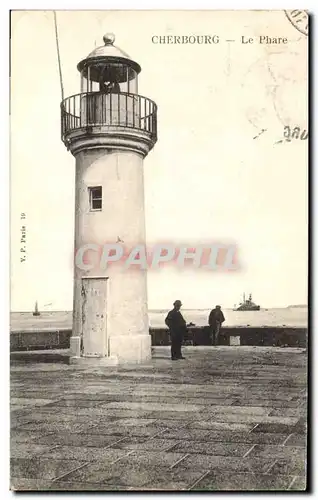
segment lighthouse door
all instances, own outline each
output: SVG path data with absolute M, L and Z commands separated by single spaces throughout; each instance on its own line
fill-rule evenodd
M 108 355 L 107 344 L 107 292 L 108 278 L 104 277 L 82 277 L 82 291 L 81 295 L 82 305 L 82 328 L 84 356 L 103 357 Z

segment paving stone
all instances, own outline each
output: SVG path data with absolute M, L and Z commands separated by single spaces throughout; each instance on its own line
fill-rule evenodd
M 21 404 L 17 404 L 13 405 L 10 405 L 10 410 L 15 411 L 21 411 L 26 410 L 29 406 Z
M 10 418 L 10 430 L 19 428 L 22 424 L 24 424 L 32 422 L 32 414 L 29 413 L 29 417 L 26 416 L 25 411 L 24 414 L 25 415 L 16 417 L 11 415 Z
M 255 427 L 253 428 L 252 432 L 271 433 L 287 434 L 287 435 L 291 434 L 293 430 L 293 426 L 284 424 L 282 423 L 260 423 Z
M 213 417 L 215 421 L 226 422 L 231 422 L 254 423 L 254 424 L 261 423 L 268 423 L 275 424 L 275 423 L 288 425 L 293 426 L 296 424 L 298 419 L 295 417 L 281 417 L 261 415 L 250 415 L 236 414 L 218 413 L 214 413 Z
M 123 438 L 122 436 L 104 435 L 84 433 L 71 433 L 61 432 L 59 433 L 55 433 L 44 435 L 38 438 L 39 444 L 72 446 L 97 447 L 103 447 L 110 446 L 119 441 Z
M 132 462 L 136 464 L 142 465 L 159 466 L 172 466 L 184 457 L 187 453 L 180 453 L 156 451 L 133 451 L 129 456 L 125 456 L 119 460 L 120 463 L 130 465 L 128 464 Z
M 243 434 L 242 438 L 245 440 L 239 442 L 244 442 L 254 444 L 264 444 L 279 445 L 283 445 L 286 439 L 286 434 L 275 433 L 249 432 L 251 433 Z M 232 440 L 235 441 L 235 437 L 234 439 L 229 439 L 230 442 Z
M 156 422 L 156 419 L 134 418 L 124 418 L 120 419 L 116 419 L 116 426 L 124 428 L 133 426 L 134 427 L 141 427 L 150 425 Z
M 44 458 L 37 459 L 11 458 L 11 477 L 31 479 L 39 478 L 40 479 L 53 479 L 58 477 L 65 473 L 85 464 L 87 462 L 81 462 L 77 460 L 60 460 L 42 459 Z
M 81 421 L 91 422 L 95 424 L 102 422 L 103 423 L 109 422 L 113 422 L 117 421 L 120 417 L 116 416 L 110 416 L 107 414 L 105 414 L 105 411 L 101 409 L 91 407 L 93 408 L 77 408 L 75 413 L 76 417 L 80 417 Z M 70 415 L 70 409 L 60 408 L 59 414 L 61 417 Z
M 41 491 L 50 490 L 52 482 L 51 480 L 33 479 L 11 477 L 10 482 L 10 490 L 17 491 Z
M 289 488 L 289 490 L 298 491 L 305 491 L 307 488 L 307 482 L 305 477 L 297 476 L 296 476 L 293 481 Z
M 153 418 L 157 420 L 178 420 L 176 421 L 182 420 L 183 422 L 200 421 L 202 417 L 202 415 L 206 414 L 206 410 L 202 407 L 201 411 L 190 412 L 182 411 L 174 412 L 176 411 L 152 411 L 149 418 Z
M 182 411 L 182 412 L 186 411 L 190 412 L 194 411 L 198 411 L 198 406 L 194 405 L 186 405 L 186 407 L 183 403 L 177 404 L 150 403 L 148 403 L 120 402 L 112 402 L 114 403 L 109 403 L 107 407 L 110 408 L 136 409 L 151 411 L 151 410 L 156 411 L 156 410 L 161 411 L 176 411 L 174 412 Z
M 10 400 L 10 408 L 14 405 L 24 406 L 28 407 L 29 406 L 33 407 L 34 406 L 44 406 L 54 402 L 54 400 L 50 399 L 37 399 L 33 398 L 33 399 L 23 397 L 25 398 L 12 397 Z
M 202 441 L 232 443 L 239 443 L 262 444 L 283 444 L 286 439 L 286 434 L 255 433 L 251 432 L 243 432 L 235 430 L 209 430 L 209 433 L 206 435 L 204 434 L 200 436 L 200 434 L 195 435 L 196 442 Z M 193 439 L 193 434 L 184 434 L 183 441 L 187 436 L 189 439 Z M 164 434 L 165 437 L 170 438 L 169 435 Z
M 127 436 L 136 436 L 153 437 L 163 431 L 161 428 L 150 425 L 146 426 L 120 426 L 116 425 L 116 422 L 112 422 L 108 424 L 104 423 L 100 424 L 89 429 L 89 434 L 104 435 L 115 435 L 124 437 Z
M 292 396 L 290 394 L 282 393 L 280 395 L 276 389 L 274 389 L 270 392 L 266 393 L 259 393 L 257 394 L 259 397 L 263 395 L 265 400 L 266 399 L 272 400 L 273 403 L 279 402 L 284 401 L 282 402 L 287 403 L 291 401 L 292 400 Z
M 120 441 L 114 445 L 114 447 L 122 449 L 134 450 L 165 451 L 171 448 L 180 442 L 178 440 L 168 439 L 153 438 L 149 439 L 147 438 L 129 437 L 131 438 L 126 438 Z
M 177 429 L 181 429 L 185 427 L 189 424 L 189 421 L 185 420 L 164 419 L 156 419 L 152 424 L 152 426 L 158 428 L 158 431 L 160 428 L 164 429 L 168 428 Z
M 294 457 L 304 461 L 306 456 L 306 452 L 303 448 L 299 447 L 270 445 L 264 445 L 258 444 L 254 446 L 254 447 L 251 453 L 251 457 L 253 456 L 266 457 L 272 457 L 277 459 L 280 458 L 289 458 Z
M 202 442 L 210 441 L 212 442 L 216 440 L 216 434 L 215 430 L 211 431 L 212 430 L 194 429 L 187 428 L 185 429 L 177 429 L 179 430 L 171 429 L 166 429 L 161 435 L 162 438 L 167 439 L 188 440 L 193 441 L 204 441 Z
M 81 483 L 94 484 L 99 483 L 104 486 L 107 485 L 111 485 L 131 487 L 142 487 L 146 484 L 151 484 L 159 473 L 159 467 L 154 467 L 132 463 L 128 464 L 118 462 L 112 465 L 102 462 L 98 463 L 90 464 L 64 477 L 62 482 L 71 484 L 76 483 Z M 168 473 L 168 467 L 162 469 Z M 59 479 L 56 484 L 61 482 Z
M 222 407 L 227 406 L 231 406 L 234 404 L 235 400 L 234 398 L 230 398 L 226 395 L 222 395 L 221 392 L 219 395 L 215 395 L 214 398 L 205 398 L 205 404 L 208 409 L 212 406 L 218 405 L 222 405 Z
M 17 443 L 43 444 L 51 444 L 49 443 L 43 443 L 39 441 L 42 438 L 50 434 L 48 432 L 38 431 L 29 431 L 17 429 L 14 430 L 10 432 L 10 445 L 13 446 Z
M 85 382 L 78 386 L 78 390 L 77 392 L 76 387 L 73 383 L 72 387 L 74 396 L 76 397 L 76 392 L 77 394 L 77 398 L 80 399 L 97 399 L 95 400 L 102 399 L 107 400 L 109 396 L 105 388 L 105 383 L 99 385 L 95 385 L 85 384 Z M 79 394 L 83 397 L 82 398 L 78 398 L 78 394 Z
M 302 434 L 291 434 L 288 438 L 284 443 L 285 446 L 300 446 L 305 448 L 307 444 L 307 436 Z
M 17 429 L 29 431 L 57 432 L 63 432 L 78 433 L 87 431 L 95 425 L 91 423 L 84 424 L 71 422 L 71 421 L 67 422 L 63 421 L 62 422 L 58 421 L 51 421 L 47 422 L 41 421 L 37 421 L 35 422 L 25 423 L 18 426 Z
M 101 422 L 103 418 L 106 422 L 119 419 L 126 418 L 134 418 L 136 419 L 143 418 L 147 419 L 148 418 L 156 419 L 156 417 L 152 416 L 150 411 L 146 411 L 126 410 L 106 409 L 103 405 L 99 406 L 95 407 L 91 407 L 87 408 L 81 407 L 76 409 L 76 415 L 82 415 L 88 417 L 97 417 Z M 60 407 L 60 412 L 64 412 L 69 413 L 69 409 L 65 408 L 61 409 Z
M 140 403 L 160 403 L 166 405 L 171 405 L 180 404 L 180 400 L 182 399 L 184 405 L 210 405 L 219 404 L 223 397 L 218 398 L 214 398 L 198 397 L 178 394 L 177 398 L 175 394 L 172 396 L 168 396 L 164 394 L 164 390 L 163 393 L 162 395 L 155 395 L 149 396 L 135 395 L 127 397 L 122 398 L 117 402 L 122 402 L 123 398 L 125 402 Z M 232 400 L 228 401 L 228 405 L 231 405 Z
M 38 400 L 49 399 L 51 402 L 60 399 L 61 392 L 61 388 L 57 388 L 55 389 L 50 391 L 46 390 L 42 392 L 35 392 L 26 390 L 21 393 L 21 397 L 25 399 L 29 399 L 31 403 L 34 401 Z M 25 407 L 27 405 L 20 405 L 18 406 L 23 406 Z M 17 394 L 14 395 L 18 396 Z
M 204 475 L 205 471 L 187 471 L 176 468 L 169 469 L 158 468 L 155 477 L 149 482 L 144 484 L 145 489 L 149 488 L 153 489 L 174 491 L 183 490 L 187 490 Z
M 84 396 L 85 401 L 92 401 L 101 402 L 101 404 L 108 404 L 108 395 L 101 392 L 102 393 L 85 393 L 85 398 Z M 80 390 L 80 392 L 73 394 L 75 393 L 69 394 L 67 396 L 67 400 L 78 400 L 82 399 L 83 401 L 83 394 Z M 116 392 L 118 392 L 118 388 L 117 386 Z
M 239 423 L 231 422 L 216 422 L 213 420 L 203 420 L 191 422 L 188 426 L 189 429 L 202 429 L 214 431 L 218 430 L 223 431 L 235 431 L 248 432 L 252 430 L 255 425 L 254 423 L 250 424 Z M 209 414 L 209 418 L 213 417 Z
M 32 408 L 34 407 L 31 407 L 31 411 L 30 412 L 30 407 L 26 407 L 22 409 L 16 409 L 16 406 L 14 405 L 10 405 L 10 420 L 12 420 L 12 418 L 16 418 L 25 416 L 29 414 L 32 414 Z
M 252 406 L 256 406 L 261 405 L 265 407 L 271 407 L 272 409 L 285 408 L 297 408 L 299 407 L 299 403 L 292 401 L 273 400 L 271 399 L 254 399 L 250 398 L 252 399 L 247 399 L 237 400 L 235 404 L 238 405 L 247 406 L 251 405 Z
M 21 417 L 25 417 L 39 413 L 39 414 L 44 415 L 51 415 L 58 414 L 60 410 L 60 409 L 56 407 L 42 406 L 37 407 L 31 406 L 27 406 L 29 407 L 26 407 L 22 410 L 10 411 L 10 417 L 18 418 Z
M 277 409 L 272 409 L 269 415 L 271 416 L 294 417 L 298 417 L 302 416 L 302 409 L 300 408 L 281 408 Z
M 208 455 L 221 456 L 243 457 L 251 448 L 251 444 L 235 443 L 237 444 L 229 443 L 215 443 L 197 442 L 188 440 L 175 445 L 171 451 L 187 454 L 185 453 L 200 453 Z
M 304 476 L 306 473 L 306 461 L 298 457 L 291 457 L 283 459 L 276 459 L 269 471 L 271 475 L 272 474 L 276 474 L 281 475 L 287 474 Z
M 90 400 L 86 399 L 80 400 L 82 399 L 60 399 L 46 406 L 52 408 L 58 407 L 61 408 L 67 408 L 71 407 L 75 409 L 78 408 L 97 408 L 104 402 L 102 401 Z
M 290 476 L 277 476 L 268 474 L 236 473 L 221 472 L 212 472 L 206 476 L 194 486 L 193 490 L 199 491 L 206 490 L 229 491 L 231 490 L 236 491 L 256 491 L 279 490 L 286 490 L 292 479 Z
M 102 460 L 108 460 L 110 463 L 126 455 L 127 451 L 117 449 L 101 447 L 65 446 L 59 446 L 43 453 L 42 456 L 44 458 L 52 458 L 53 460 L 60 459 L 76 459 L 89 462 L 93 461 Z
M 256 458 L 250 459 L 249 457 L 243 458 L 239 457 L 219 456 L 196 454 L 190 454 L 177 464 L 178 469 L 191 470 L 213 470 L 245 472 L 267 472 L 274 462 L 274 460 L 270 458 Z
M 16 419 L 17 423 L 16 426 L 12 426 L 12 428 L 18 427 L 19 428 L 24 428 L 24 424 L 35 423 L 46 423 L 53 422 L 53 424 L 63 424 L 67 427 L 76 424 L 87 424 L 88 420 L 87 415 L 78 415 L 77 413 L 73 412 L 66 414 L 61 413 L 63 412 L 56 413 L 52 412 L 48 413 L 40 411 L 36 411 L 36 413 L 32 413 L 26 416 Z M 90 420 L 91 425 L 100 421 L 102 417 L 98 415 L 94 414 Z
M 307 432 L 307 418 L 305 417 L 300 417 L 293 429 L 293 433 L 302 434 L 306 434 Z
M 231 406 L 233 399 L 226 399 L 226 395 L 222 397 L 221 394 L 219 398 L 198 397 L 180 396 L 177 398 L 159 398 L 159 401 L 165 404 L 179 404 L 181 399 L 184 405 L 194 406 L 201 405 L 209 407 L 214 407 L 212 406 L 219 405 L 221 401 L 224 406 Z M 153 402 L 158 401 L 158 398 L 154 397 Z
M 113 484 L 91 483 L 82 483 L 76 482 L 72 483 L 70 482 L 56 481 L 51 484 L 49 489 L 53 492 L 58 491 L 96 491 L 100 492 L 109 491 L 122 491 L 122 490 L 126 491 L 128 488 L 124 486 L 112 485 Z
M 52 446 L 43 445 L 39 444 L 25 443 L 18 442 L 20 443 L 11 443 L 10 450 L 10 454 L 11 458 L 27 458 L 27 459 L 39 456 L 43 456 L 47 452 L 52 449 Z
M 211 408 L 212 413 L 223 413 L 237 415 L 237 414 L 244 415 L 268 415 L 269 411 L 268 408 L 254 406 L 238 406 L 234 405 L 228 406 L 220 406 L 216 405 Z

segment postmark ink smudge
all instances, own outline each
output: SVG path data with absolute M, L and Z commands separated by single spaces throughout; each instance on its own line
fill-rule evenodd
M 308 21 L 309 17 L 307 11 L 303 10 L 285 10 L 286 17 L 287 17 L 290 22 L 298 31 L 307 36 L 308 34 Z

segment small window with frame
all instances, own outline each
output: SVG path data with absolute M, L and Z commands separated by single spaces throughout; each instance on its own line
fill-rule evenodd
M 93 187 L 89 188 L 89 197 L 90 211 L 101 211 L 102 209 L 102 188 L 103 187 L 99 186 L 97 187 Z

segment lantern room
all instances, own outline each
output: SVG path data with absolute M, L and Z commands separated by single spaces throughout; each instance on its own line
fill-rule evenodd
M 117 140 L 120 135 L 129 133 L 131 137 L 133 129 L 139 138 L 143 136 L 142 141 L 152 148 L 157 139 L 157 105 L 150 99 L 138 94 L 138 78 L 141 68 L 138 63 L 133 60 L 123 51 L 114 45 L 115 38 L 113 34 L 107 34 L 103 36 L 104 45 L 96 48 L 84 59 L 78 63 L 77 67 L 81 76 L 81 85 L 80 92 L 63 100 L 61 104 L 61 133 L 63 142 L 74 151 L 76 150 L 71 147 L 74 138 L 77 145 L 79 136 L 87 136 L 88 131 L 90 140 L 95 136 L 108 134 L 109 140 L 116 131 Z
M 141 70 L 139 64 L 134 61 L 124 52 L 114 45 L 115 38 L 113 34 L 107 34 L 103 36 L 104 46 L 99 47 L 89 54 L 88 57 L 80 62 L 77 67 L 81 74 L 81 93 L 97 92 L 107 93 L 127 93 L 138 94 L 138 75 Z

